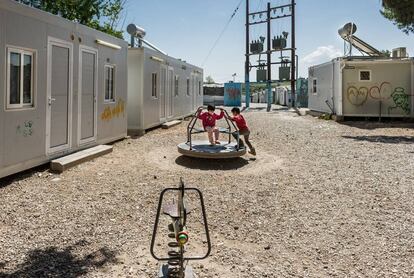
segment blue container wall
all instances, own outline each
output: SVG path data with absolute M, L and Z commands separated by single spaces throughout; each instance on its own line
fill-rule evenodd
M 224 86 L 224 106 L 232 106 L 237 107 L 241 106 L 242 98 L 241 96 L 242 92 L 242 83 L 226 83 Z

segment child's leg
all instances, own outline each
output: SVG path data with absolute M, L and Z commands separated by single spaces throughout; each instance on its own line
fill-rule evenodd
M 220 133 L 219 128 L 215 127 L 213 129 L 214 133 L 215 137 L 214 135 L 215 139 L 215 142 L 219 141 L 219 137 Z
M 250 133 L 248 133 L 244 135 L 244 139 L 250 150 L 250 153 L 254 155 L 256 155 L 256 153 L 255 149 L 252 145 L 249 140 L 249 137 Z
M 208 139 L 211 144 L 214 144 L 215 142 L 213 134 L 213 128 L 211 127 L 206 127 L 206 130 L 208 134 Z

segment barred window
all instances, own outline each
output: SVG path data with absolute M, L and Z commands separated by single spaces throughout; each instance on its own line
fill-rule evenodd
M 115 66 L 111 65 L 105 65 L 105 96 L 104 100 L 107 102 L 111 102 L 115 101 L 114 83 L 115 81 Z

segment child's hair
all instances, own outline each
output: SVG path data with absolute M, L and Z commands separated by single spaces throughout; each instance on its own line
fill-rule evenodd
M 215 106 L 212 105 L 208 105 L 207 107 L 207 111 L 215 111 Z
M 233 107 L 235 108 L 232 108 L 231 112 L 238 114 L 240 114 L 240 109 L 237 107 Z

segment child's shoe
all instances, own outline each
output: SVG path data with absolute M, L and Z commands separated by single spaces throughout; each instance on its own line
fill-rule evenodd
M 255 149 L 253 149 L 249 151 L 249 155 L 250 154 L 254 156 L 256 156 L 256 152 Z

